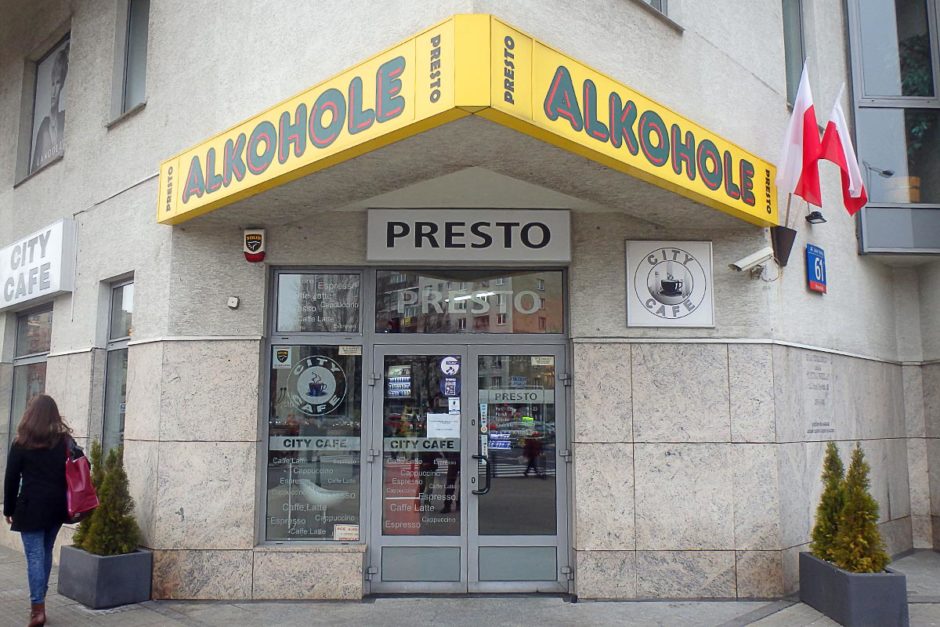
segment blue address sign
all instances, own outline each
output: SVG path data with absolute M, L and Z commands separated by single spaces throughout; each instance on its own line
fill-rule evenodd
M 827 283 L 825 257 L 824 250 L 811 244 L 806 244 L 806 262 L 807 282 L 809 290 L 821 293 L 827 293 Z

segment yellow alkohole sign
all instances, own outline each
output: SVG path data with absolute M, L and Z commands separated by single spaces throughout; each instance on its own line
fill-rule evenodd
M 236 201 L 469 114 L 482 116 L 757 225 L 770 226 L 779 224 L 774 166 L 650 99 L 488 15 L 457 15 L 382 53 L 160 164 L 158 222 L 174 225 Z

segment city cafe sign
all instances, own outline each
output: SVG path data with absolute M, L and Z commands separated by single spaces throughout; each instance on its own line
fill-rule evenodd
M 0 249 L 0 311 L 42 298 L 47 299 L 62 293 L 71 292 L 73 288 L 75 252 L 73 220 L 63 219 Z
M 459 118 L 476 115 L 558 146 L 756 225 L 771 226 L 779 224 L 774 166 L 641 94 L 488 15 L 457 15 L 354 67 L 161 163 L 157 221 L 174 225 L 223 206 Z

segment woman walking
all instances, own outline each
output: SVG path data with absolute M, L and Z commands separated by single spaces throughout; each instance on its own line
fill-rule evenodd
M 27 570 L 31 601 L 30 627 L 45 625 L 45 600 L 51 568 L 54 544 L 58 531 L 67 518 L 65 463 L 71 429 L 64 423 L 54 400 L 48 395 L 38 395 L 31 401 L 20 422 L 8 457 L 4 485 L 4 515 L 12 530 L 20 532 L 27 561 Z

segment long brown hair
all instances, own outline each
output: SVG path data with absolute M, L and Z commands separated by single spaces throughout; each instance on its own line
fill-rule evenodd
M 49 395 L 40 394 L 31 400 L 17 428 L 15 444 L 27 449 L 34 449 L 51 448 L 57 445 L 62 436 L 71 433 L 71 429 L 63 421 L 55 402 Z

